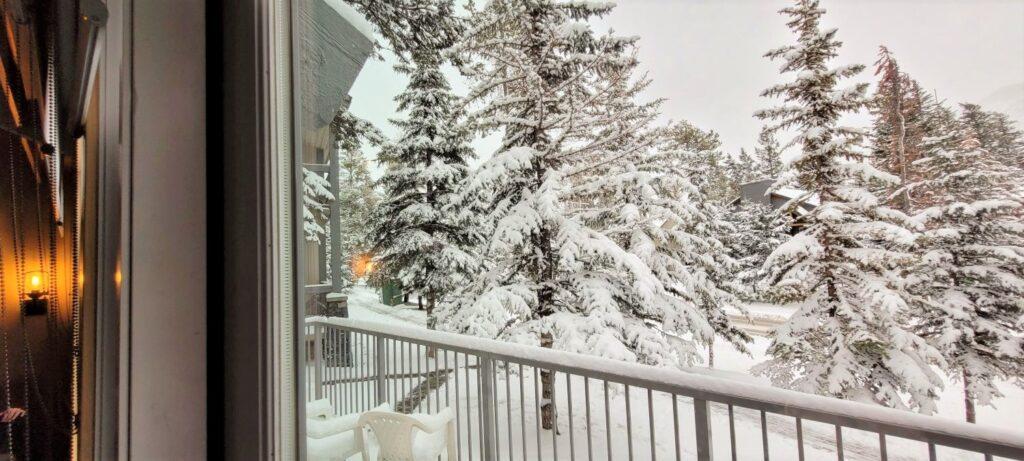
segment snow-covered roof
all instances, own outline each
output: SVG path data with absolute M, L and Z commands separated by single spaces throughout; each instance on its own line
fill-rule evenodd
M 774 191 L 776 194 L 788 199 L 798 198 L 806 195 L 807 191 L 794 188 L 783 187 Z M 817 207 L 820 203 L 820 199 L 817 194 L 812 194 L 802 202 Z
M 364 15 L 355 10 L 346 0 L 324 0 L 325 3 L 338 12 L 340 16 L 352 25 L 353 27 L 367 38 L 373 40 L 375 30 L 373 25 L 367 21 Z

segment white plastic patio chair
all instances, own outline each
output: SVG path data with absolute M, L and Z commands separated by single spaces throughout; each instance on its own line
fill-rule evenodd
M 434 415 L 417 414 L 409 415 L 387 411 L 371 411 L 363 414 L 358 420 L 356 434 L 356 447 L 362 452 L 362 461 L 371 461 L 369 450 L 365 441 L 365 429 L 369 428 L 375 436 L 378 447 L 377 461 L 408 461 L 435 460 L 446 451 L 448 461 L 456 461 L 454 413 L 449 407 Z
M 307 458 L 311 461 L 345 461 L 361 452 L 356 445 L 357 422 L 363 413 L 357 413 L 335 416 L 333 407 L 328 399 L 323 399 L 307 403 L 306 433 L 307 437 Z M 386 402 L 370 411 L 391 411 L 390 405 Z

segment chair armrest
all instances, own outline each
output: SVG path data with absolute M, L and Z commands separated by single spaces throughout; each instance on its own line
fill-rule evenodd
M 455 415 L 453 410 L 451 408 L 447 408 L 434 415 L 417 415 L 415 422 L 415 426 L 422 431 L 429 433 L 435 433 L 444 430 L 449 423 L 454 420 Z
M 359 415 L 356 414 L 330 418 L 325 420 L 311 419 L 307 420 L 306 430 L 307 436 L 316 439 L 322 438 L 343 432 L 354 430 L 357 426 Z

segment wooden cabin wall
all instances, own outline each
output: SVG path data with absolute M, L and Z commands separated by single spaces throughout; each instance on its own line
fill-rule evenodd
M 76 219 L 73 199 L 68 201 L 63 226 L 56 224 L 45 167 L 40 169 L 38 182 L 19 140 L 3 132 L 0 137 L 0 263 L 3 291 L 0 296 L 0 406 L 7 406 L 3 393 L 9 388 L 10 405 L 28 410 L 26 418 L 14 424 L 12 434 L 14 452 L 18 459 L 25 459 L 25 446 L 30 447 L 29 457 L 35 460 L 68 459 L 70 454 L 72 418 L 71 411 L 72 326 L 73 250 L 71 225 Z M 48 314 L 37 316 L 22 316 L 21 301 L 26 296 L 17 289 L 24 284 L 24 272 L 37 270 L 46 273 L 48 278 Z M 65 184 L 68 193 L 76 189 Z M 45 164 L 37 160 L 37 168 Z

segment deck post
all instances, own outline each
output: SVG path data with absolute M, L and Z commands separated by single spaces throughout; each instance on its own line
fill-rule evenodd
M 376 380 L 376 386 L 375 390 L 376 398 L 376 404 L 380 405 L 385 402 L 387 398 L 386 393 L 386 378 L 387 364 L 386 339 L 379 336 L 375 336 L 375 358 Z
M 322 379 L 323 357 L 322 326 L 315 324 L 313 325 L 314 337 L 314 345 L 313 349 L 314 359 L 314 393 L 315 399 L 319 399 L 323 398 L 323 384 Z
M 482 442 L 484 451 L 482 459 L 487 460 L 491 460 L 496 459 L 496 433 L 495 422 L 494 376 L 495 374 L 493 360 L 489 357 L 480 356 L 479 359 L 479 374 L 481 381 L 480 407 L 482 412 Z
M 697 455 L 698 461 L 709 461 L 713 458 L 712 451 L 712 438 L 709 407 L 707 400 L 694 398 L 693 402 L 695 421 L 695 428 Z

